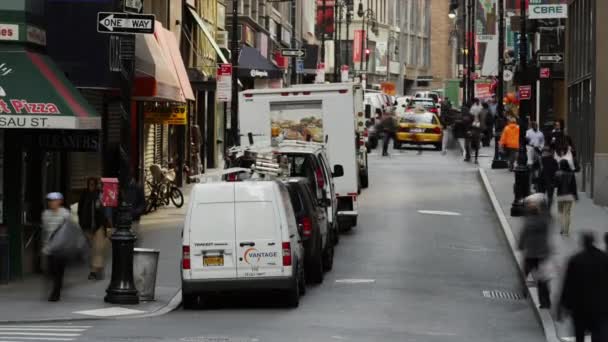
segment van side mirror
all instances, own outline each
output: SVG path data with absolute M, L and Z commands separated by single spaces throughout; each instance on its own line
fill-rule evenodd
M 342 165 L 334 165 L 334 169 L 332 175 L 334 178 L 338 178 L 343 176 L 344 174 L 344 170 Z
M 370 104 L 366 104 L 365 107 L 365 118 L 371 118 L 371 106 Z

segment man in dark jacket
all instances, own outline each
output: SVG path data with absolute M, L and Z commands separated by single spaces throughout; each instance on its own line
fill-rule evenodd
M 382 156 L 388 156 L 388 149 L 389 143 L 391 138 L 394 139 L 395 131 L 396 133 L 397 127 L 396 122 L 394 116 L 385 113 L 380 124 L 380 130 L 383 134 L 383 145 Z
M 471 147 L 473 135 L 472 128 L 473 123 L 474 119 L 473 115 L 471 114 L 468 106 L 463 106 L 462 111 L 462 124 L 464 133 L 465 145 L 465 161 L 468 162 L 471 160 Z
M 582 237 L 583 250 L 572 257 L 568 263 L 558 313 L 558 319 L 563 318 L 563 309 L 568 310 L 573 320 L 576 338 L 576 342 L 585 342 L 585 332 L 590 332 L 592 336 L 592 341 L 607 341 L 608 317 L 608 256 L 602 251 L 595 247 L 593 233 L 584 233 Z

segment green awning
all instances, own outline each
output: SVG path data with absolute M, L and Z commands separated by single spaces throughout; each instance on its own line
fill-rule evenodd
M 79 92 L 66 78 L 63 73 L 48 56 L 27 50 L 21 47 L 16 46 L 0 49 L 0 128 L 55 129 L 101 129 L 101 118 L 82 96 Z

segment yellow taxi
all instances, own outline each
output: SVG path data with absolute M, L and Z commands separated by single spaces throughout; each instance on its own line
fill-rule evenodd
M 414 110 L 416 111 L 407 112 L 401 115 L 398 119 L 398 129 L 395 138 L 395 148 L 399 149 L 402 144 L 434 145 L 436 150 L 442 150 L 442 144 L 443 128 L 439 119 L 436 114 L 426 111 Z

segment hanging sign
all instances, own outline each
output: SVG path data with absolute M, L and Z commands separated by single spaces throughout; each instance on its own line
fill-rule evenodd
M 185 104 L 169 105 L 163 105 L 157 106 L 156 103 L 151 102 L 144 104 L 144 122 L 147 124 L 155 124 L 178 125 L 187 125 L 187 108 Z
M 527 85 L 523 86 L 519 86 L 519 99 L 522 100 L 531 100 L 532 96 L 532 88 L 530 85 Z
M 568 4 L 535 4 L 537 5 L 529 4 L 529 19 L 559 19 L 568 18 Z
M 551 68 L 540 68 L 540 75 L 539 75 L 541 79 L 547 79 L 551 78 Z
M 230 102 L 232 95 L 232 72 L 233 72 L 231 64 L 221 64 L 217 69 L 216 77 L 217 85 L 216 98 L 217 102 Z

